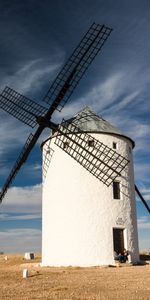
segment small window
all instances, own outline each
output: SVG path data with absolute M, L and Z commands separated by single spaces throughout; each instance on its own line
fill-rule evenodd
M 117 149 L 118 147 L 117 143 L 115 142 L 114 141 L 112 147 L 113 145 L 113 149 Z
M 120 182 L 116 181 L 114 181 L 113 184 L 113 198 L 116 199 L 120 199 Z
M 50 147 L 48 146 L 46 151 L 46 155 L 47 153 L 49 156 L 50 152 Z
M 90 147 L 94 147 L 94 140 L 88 140 L 88 146 Z
M 64 142 L 63 147 L 65 149 L 67 149 L 69 146 L 69 142 L 65 141 L 67 142 Z

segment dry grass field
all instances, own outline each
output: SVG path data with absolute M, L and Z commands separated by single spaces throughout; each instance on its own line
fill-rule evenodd
M 49 267 L 39 267 L 40 258 L 38 255 L 34 260 L 26 261 L 22 255 L 8 255 L 8 260 L 5 260 L 5 255 L 0 255 L 0 299 L 5 300 L 5 299 L 14 300 L 31 300 L 33 299 L 54 300 L 58 299 L 63 300 L 89 300 L 87 299 L 96 300 L 110 300 L 108 299 L 114 300 L 118 299 L 125 300 L 137 300 L 150 300 L 150 260 L 144 265 L 133 266 L 126 264 L 119 267 L 93 267 L 89 268 L 71 267 L 63 267 L 59 268 Z M 22 274 L 24 268 L 27 268 L 29 272 L 28 278 L 23 278 Z

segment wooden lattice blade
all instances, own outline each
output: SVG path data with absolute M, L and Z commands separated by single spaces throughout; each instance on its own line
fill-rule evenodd
M 4 197 L 8 189 L 12 183 L 12 182 L 16 176 L 18 172 L 27 159 L 31 151 L 39 137 L 42 132 L 43 129 L 40 125 L 34 135 L 32 134 L 30 134 L 20 154 L 11 171 L 5 183 L 2 188 L 0 195 L 0 202 L 2 202 L 2 200 Z
M 83 38 L 70 57 L 67 62 L 57 76 L 47 93 L 42 100 L 50 104 L 50 116 L 54 110 L 61 110 L 69 99 L 73 91 L 79 82 L 83 75 L 98 53 L 111 33 L 112 29 L 103 25 L 93 23 Z
M 46 114 L 47 110 L 47 108 L 24 96 L 12 89 L 8 87 L 5 87 L 5 88 L 0 96 L 0 108 L 1 108 L 8 113 L 21 121 L 26 124 L 33 128 L 37 125 L 37 119 L 36 121 L 37 116 L 41 115 L 42 116 Z
M 150 209 L 147 203 L 142 195 L 139 190 L 137 186 L 135 184 L 135 190 L 143 203 L 149 213 L 150 213 Z
M 1 201 L 20 168 L 27 158 L 36 142 L 43 129 L 48 126 L 49 128 L 49 121 L 53 113 L 56 109 L 60 110 L 67 102 L 78 83 L 89 66 L 104 44 L 110 34 L 112 30 L 104 25 L 101 25 L 93 23 L 92 25 L 61 71 L 56 78 L 43 100 L 50 105 L 49 109 L 43 108 L 43 106 L 39 105 L 35 102 L 21 95 L 10 88 L 6 88 L 3 92 L 0 99 L 1 105 L 0 107 L 29 126 L 33 127 L 37 125 L 37 123 L 40 124 L 35 134 L 28 139 L 23 150 L 20 155 L 13 168 L 2 190 L 0 197 L 0 201 Z M 19 101 L 21 105 L 17 103 Z M 43 118 L 39 117 L 42 116 Z
M 58 133 L 55 140 L 55 144 L 58 146 L 73 158 L 92 174 L 106 185 L 109 186 L 117 177 L 121 175 L 122 170 L 126 167 L 129 162 L 127 159 L 103 143 L 99 141 L 90 135 L 84 132 L 82 132 L 79 128 L 72 124 L 67 123 L 67 121 L 63 121 L 58 129 Z
M 43 149 L 43 160 L 42 167 L 43 181 L 45 180 L 49 166 L 54 153 L 54 151 L 50 146 L 50 139 L 48 143 L 47 142 L 44 148 Z

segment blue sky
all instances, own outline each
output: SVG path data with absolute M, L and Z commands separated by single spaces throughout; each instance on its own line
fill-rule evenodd
M 119 128 L 134 140 L 136 145 L 134 152 L 135 174 L 135 181 L 150 207 L 150 138 L 150 94 L 149 90 L 150 84 L 150 61 L 149 57 L 150 49 L 150 2 L 146 0 L 115 0 L 98 0 L 94 1 L 86 0 L 79 1 L 59 0 L 52 1 L 28 0 L 24 1 L 14 0 L 0 0 L 0 9 L 1 13 L 0 24 L 0 92 L 7 85 L 34 100 L 41 101 L 57 73 L 89 27 L 94 22 L 107 25 L 114 29 L 103 49 L 91 66 L 75 91 L 71 99 L 61 113 L 55 113 L 53 120 L 57 122 L 64 118 L 69 118 L 86 105 L 90 106 L 94 111 Z M 0 207 L 0 251 L 10 252 L 41 251 L 41 158 L 40 143 L 49 135 L 49 130 L 45 130 L 33 151 L 28 161 L 18 175 Z M 31 130 L 32 129 L 0 110 L 0 185 L 3 185 Z M 140 250 L 150 250 L 150 219 L 148 213 L 138 198 L 137 206 L 139 241 Z

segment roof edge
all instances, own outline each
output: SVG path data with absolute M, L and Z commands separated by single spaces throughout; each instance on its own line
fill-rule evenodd
M 135 142 L 129 137 L 125 135 L 117 133 L 111 132 L 113 133 L 109 132 L 106 132 L 102 131 L 104 132 L 99 131 L 101 132 L 95 131 L 96 132 L 92 131 L 93 132 L 89 131 L 84 131 L 84 133 L 88 133 L 89 134 L 93 133 L 98 134 L 103 134 L 116 136 L 120 136 L 130 141 L 132 145 L 132 148 L 136 147 L 135 146 Z M 41 143 L 40 148 L 42 149 L 44 145 L 48 140 L 53 138 L 55 136 L 53 135 L 52 135 L 49 137 Z M 77 132 L 80 133 L 80 132 L 81 131 Z

